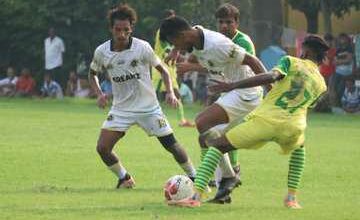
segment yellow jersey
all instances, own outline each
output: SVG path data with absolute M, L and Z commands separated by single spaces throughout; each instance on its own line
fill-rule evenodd
M 272 71 L 277 71 L 284 75 L 284 78 L 276 82 L 261 104 L 252 112 L 246 117 L 250 118 L 254 116 L 260 117 L 269 122 L 274 123 L 283 124 L 289 127 L 295 127 L 301 129 L 305 129 L 306 125 L 306 121 L 307 109 L 313 105 L 317 100 L 326 90 L 326 85 L 322 76 L 319 72 L 318 67 L 314 62 L 306 59 L 302 59 L 290 56 L 285 56 L 280 60 L 278 65 Z

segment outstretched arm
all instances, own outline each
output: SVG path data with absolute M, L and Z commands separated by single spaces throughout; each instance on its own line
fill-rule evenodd
M 164 82 L 166 89 L 166 101 L 169 105 L 173 107 L 177 107 L 178 103 L 178 101 L 174 93 L 174 92 L 171 80 L 170 81 L 170 76 L 166 68 L 161 64 L 160 64 L 156 66 L 155 67 L 161 75 L 162 79 Z
M 212 81 L 218 83 L 215 85 L 209 86 L 208 88 L 211 93 L 217 93 L 226 92 L 230 91 L 234 89 L 247 88 L 254 87 L 262 85 L 267 85 L 276 81 L 280 80 L 285 76 L 279 72 L 279 71 L 274 70 L 276 71 L 272 71 L 265 73 L 261 73 L 255 76 L 242 80 L 236 82 L 230 83 L 221 82 L 216 80 L 212 80 Z

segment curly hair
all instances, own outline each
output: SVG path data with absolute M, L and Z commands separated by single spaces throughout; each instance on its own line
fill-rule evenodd
M 240 13 L 238 9 L 233 5 L 229 3 L 224 3 L 226 4 L 222 4 L 216 11 L 215 14 L 215 18 L 219 19 L 220 18 L 232 17 L 236 20 L 234 21 L 239 21 Z
M 129 20 L 130 24 L 132 25 L 136 23 L 137 19 L 137 14 L 135 10 L 127 4 L 120 4 L 110 10 L 109 9 L 108 16 L 109 22 L 111 27 L 113 27 L 115 19 L 116 20 Z

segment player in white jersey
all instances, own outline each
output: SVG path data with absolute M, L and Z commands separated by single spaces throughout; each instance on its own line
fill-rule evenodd
M 180 17 L 175 17 L 164 20 L 161 26 L 160 33 L 160 38 L 169 42 L 174 45 L 177 50 L 189 52 L 196 57 L 199 64 L 196 69 L 206 68 L 212 74 L 221 75 L 226 82 L 234 82 L 238 80 L 250 77 L 256 73 L 260 73 L 266 71 L 264 67 L 256 57 L 249 54 L 241 47 L 234 43 L 228 38 L 221 34 L 198 26 L 191 27 L 187 21 Z M 196 125 L 200 134 L 199 141 L 202 150 L 201 155 L 205 155 L 208 149 L 204 140 L 208 136 L 217 136 L 224 132 L 224 124 L 231 123 L 236 123 L 237 120 L 242 118 L 256 107 L 261 102 L 262 96 L 262 90 L 260 86 L 255 88 L 234 90 L 227 93 L 222 96 L 213 104 L 200 113 L 196 119 Z M 239 183 L 239 179 L 235 175 L 230 163 L 227 154 L 220 163 L 222 170 L 223 179 L 220 184 L 215 200 L 220 200 Z M 245 70 L 250 67 L 251 71 Z
M 121 163 L 118 157 L 113 150 L 117 141 L 124 136 L 126 131 L 133 125 L 139 125 L 150 136 L 156 136 L 166 150 L 170 152 L 178 163 L 187 174 L 191 178 L 195 177 L 195 170 L 184 149 L 179 145 L 174 136 L 171 128 L 159 105 L 152 83 L 150 76 L 150 67 L 155 67 L 162 75 L 167 90 L 166 99 L 167 103 L 173 106 L 177 106 L 177 100 L 174 94 L 168 72 L 161 63 L 159 58 L 155 54 L 150 45 L 146 42 L 131 36 L 132 30 L 136 20 L 136 12 L 129 6 L 125 4 L 121 4 L 109 12 L 110 30 L 112 34 L 112 39 L 98 46 L 95 51 L 93 60 L 90 66 L 89 80 L 92 87 L 98 96 L 97 103 L 99 107 L 104 108 L 107 103 L 107 97 L 102 92 L 100 88 L 97 73 L 107 70 L 111 79 L 113 94 L 113 103 L 107 118 L 103 124 L 97 144 L 97 150 L 103 161 L 108 167 L 118 178 L 118 182 L 117 187 L 132 188 L 135 184 L 134 180 Z

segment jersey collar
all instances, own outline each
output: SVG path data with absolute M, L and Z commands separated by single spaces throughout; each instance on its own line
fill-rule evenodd
M 132 46 L 133 40 L 133 39 L 130 35 L 129 39 L 129 43 L 125 49 L 126 50 L 130 50 Z M 119 51 L 114 51 L 114 43 L 112 38 L 110 41 L 110 51 L 114 52 L 118 52 Z

